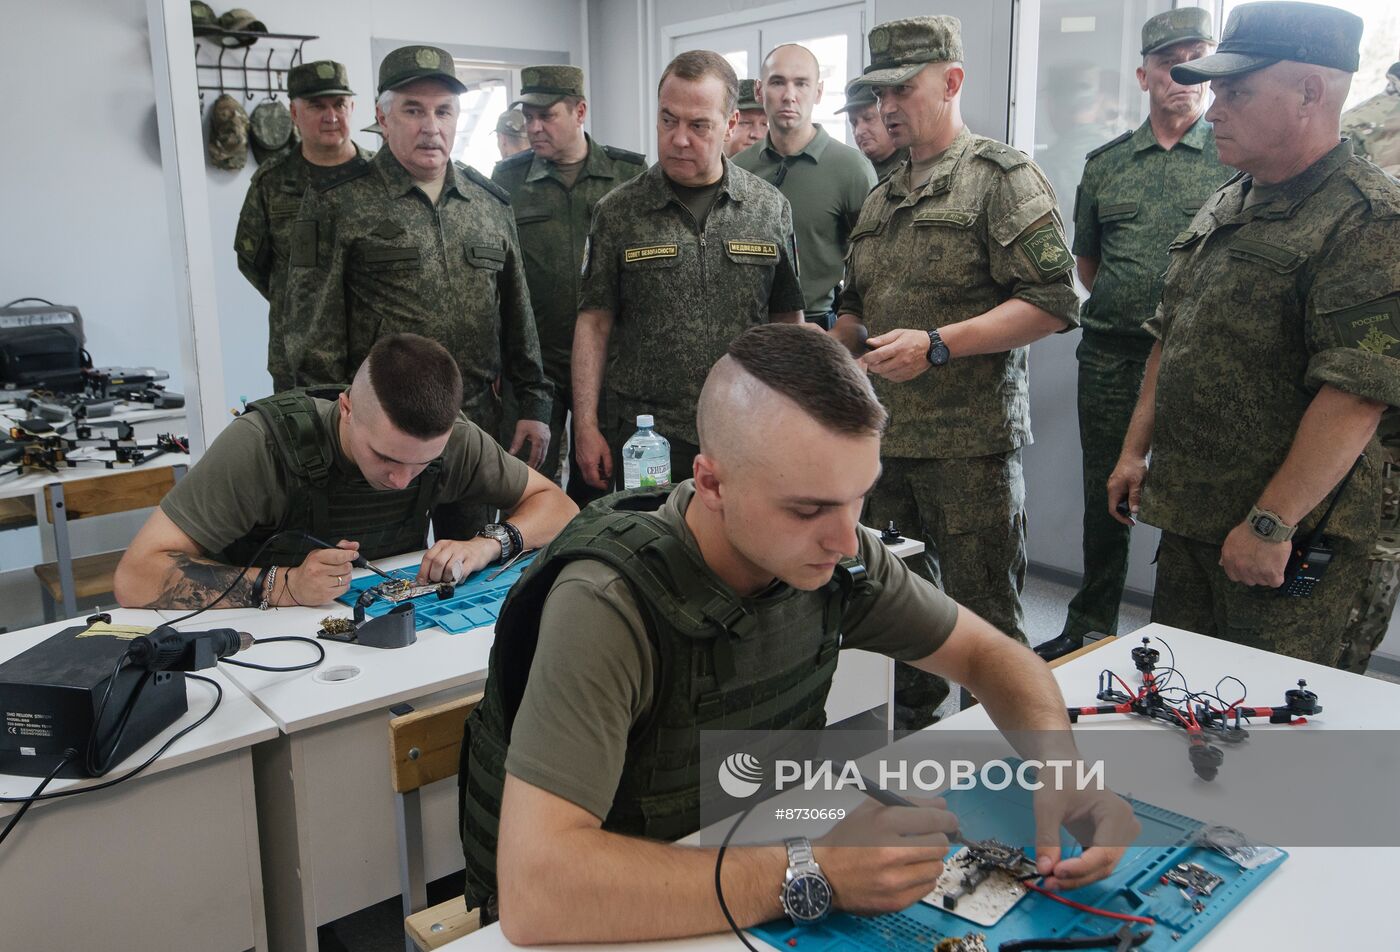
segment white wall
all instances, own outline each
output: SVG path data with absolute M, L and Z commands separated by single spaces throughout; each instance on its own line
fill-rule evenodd
M 305 59 L 332 59 L 345 64 L 357 95 L 354 122 L 357 129 L 373 122 L 377 63 L 372 52 L 372 39 L 427 43 L 448 47 L 532 49 L 568 52 L 570 61 L 579 63 L 584 52 L 580 0 L 514 0 L 509 5 L 479 0 L 285 0 L 273 8 L 257 11 L 272 31 L 311 34 L 321 37 L 305 46 Z M 250 156 L 248 165 L 238 173 L 208 168 L 210 215 L 214 234 L 215 276 L 223 342 L 226 397 L 232 407 L 244 396 L 251 400 L 271 392 L 271 381 L 266 371 L 267 335 L 267 304 L 238 271 L 232 245 L 238 214 L 256 165 Z M 356 141 L 369 149 L 379 148 L 378 136 L 356 132 Z

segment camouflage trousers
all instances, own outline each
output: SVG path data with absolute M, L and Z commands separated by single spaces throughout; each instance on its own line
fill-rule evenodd
M 571 428 L 572 420 L 569 414 L 572 403 L 572 389 L 566 384 L 560 383 L 556 377 L 547 372 L 554 384 L 554 392 L 550 423 L 550 443 L 540 471 L 558 485 L 581 507 L 607 494 L 589 485 L 578 475 L 577 465 L 572 456 L 574 441 Z M 502 388 L 502 422 L 499 438 L 504 446 L 509 447 L 519 418 L 518 402 L 511 387 L 503 381 Z
M 878 529 L 893 521 L 905 536 L 925 543 L 926 552 L 909 560 L 915 571 L 960 603 L 1023 644 L 1027 643 L 1020 597 L 1027 565 L 1025 497 L 1021 450 L 967 459 L 884 459 L 882 475 L 867 501 L 863 522 Z M 911 730 L 927 726 L 950 690 L 946 680 L 899 662 L 896 668 L 896 729 Z
M 1107 480 L 1117 460 L 1137 399 L 1152 340 L 1122 335 L 1097 334 L 1086 330 L 1078 348 L 1078 414 L 1083 466 L 1084 511 L 1082 529 L 1083 582 L 1070 603 L 1062 634 L 1081 637 L 1091 631 L 1115 635 L 1128 565 L 1130 528 L 1116 521 L 1107 511 Z
M 1222 548 L 1163 531 L 1158 551 L 1152 621 L 1307 661 L 1339 667 L 1348 618 L 1364 586 L 1370 565 L 1365 549 L 1337 544 L 1332 562 L 1310 598 L 1286 597 L 1271 589 L 1230 582 L 1219 562 Z
M 1382 506 L 1379 536 L 1369 555 L 1369 571 L 1363 590 L 1351 610 L 1346 629 L 1344 647 L 1338 667 L 1357 673 L 1364 673 L 1374 650 L 1386 636 L 1400 587 L 1400 443 L 1387 442 L 1382 444 L 1385 459 L 1383 465 Z

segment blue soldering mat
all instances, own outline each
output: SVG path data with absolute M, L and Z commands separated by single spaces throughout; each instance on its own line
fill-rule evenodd
M 520 559 L 494 579 L 488 580 L 488 576 L 499 570 L 500 566 L 490 566 L 469 576 L 455 587 L 454 595 L 440 600 L 434 592 L 410 600 L 414 606 L 415 627 L 418 631 L 435 626 L 455 635 L 494 624 L 508 592 L 534 556 L 528 556 Z M 385 581 L 378 576 L 369 575 L 353 581 L 346 593 L 336 600 L 352 607 L 362 592 Z M 366 608 L 366 615 L 374 617 L 386 614 L 396 604 L 377 599 Z M 416 577 L 419 565 L 394 570 L 390 574 L 410 579 Z
M 1067 899 L 1110 911 L 1153 918 L 1158 924 L 1138 952 L 1164 952 L 1190 949 L 1287 858 L 1286 852 L 1267 864 L 1246 871 L 1215 849 L 1194 845 L 1193 836 L 1203 823 L 1137 800 L 1129 800 L 1143 827 L 1142 841 L 1163 845 L 1130 847 L 1112 877 L 1064 894 Z M 1070 938 L 1106 935 L 1124 922 L 1081 912 L 1034 893 L 1027 893 L 995 926 L 983 927 L 922 902 L 899 913 L 867 918 L 836 912 L 817 927 L 796 928 L 783 919 L 750 930 L 751 934 L 786 952 L 926 952 L 941 939 L 976 932 L 985 934 L 987 948 L 994 951 L 1001 942 L 1036 937 Z M 981 788 L 945 794 L 949 809 L 958 815 L 963 831 L 980 839 L 993 838 L 1012 843 L 1034 842 L 1034 825 L 1029 792 L 1012 789 L 995 793 Z M 1175 884 L 1162 884 L 1161 876 L 1178 863 L 1195 862 L 1225 880 L 1207 896 L 1198 896 L 1204 909 L 1196 913 Z M 1079 847 L 1063 836 L 1067 856 Z M 1128 923 L 1138 932 L 1147 926 Z

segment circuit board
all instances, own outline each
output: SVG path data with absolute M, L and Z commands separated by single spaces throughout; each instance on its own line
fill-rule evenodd
M 1143 827 L 1142 842 L 1170 845 L 1130 846 L 1112 877 L 1065 894 L 1068 899 L 1110 911 L 1153 918 L 1158 924 L 1138 952 L 1180 952 L 1191 948 L 1288 857 L 1284 852 L 1267 848 L 1269 861 L 1244 869 L 1218 850 L 1196 843 L 1202 822 L 1134 799 L 1128 800 Z M 985 933 L 987 948 L 994 949 L 1003 942 L 1034 937 L 1078 938 L 1110 934 L 1123 923 L 1067 907 L 1032 892 L 1016 900 L 992 925 L 978 925 L 927 902 L 916 903 L 902 912 L 875 917 L 859 917 L 837 911 L 818 926 L 796 927 L 784 919 L 749 930 L 754 936 L 785 952 L 926 952 L 941 941 L 975 932 Z M 1028 791 L 975 789 L 945 793 L 949 809 L 958 815 L 964 831 L 1013 843 L 1034 843 L 1034 820 Z M 1067 857 L 1079 848 L 1066 835 L 1061 840 Z M 1182 879 L 1210 888 L 1208 892 L 1181 887 Z M 957 851 L 948 860 L 950 868 L 957 861 Z
M 996 868 L 983 876 L 972 859 L 971 851 L 962 848 L 948 860 L 936 886 L 922 901 L 978 925 L 991 926 L 997 922 L 1030 891 L 1007 871 Z
M 454 594 L 446 599 L 438 599 L 436 585 L 428 586 L 422 594 L 409 598 L 396 597 L 394 601 L 377 599 L 366 607 L 366 614 L 371 617 L 381 616 L 403 601 L 412 601 L 415 607 L 415 626 L 417 630 L 438 627 L 454 635 L 493 625 L 508 592 L 533 557 L 527 555 L 503 571 L 499 565 L 489 566 L 469 576 L 455 586 Z M 386 582 L 380 577 L 372 574 L 354 580 L 347 591 L 336 600 L 352 607 L 362 592 Z M 407 584 L 399 586 L 409 591 L 419 567 L 415 565 L 396 570 L 392 574 Z M 498 572 L 495 578 L 488 578 Z

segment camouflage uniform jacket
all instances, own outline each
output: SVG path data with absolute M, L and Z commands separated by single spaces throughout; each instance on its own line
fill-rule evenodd
M 566 188 L 555 164 L 528 150 L 497 163 L 491 179 L 510 193 L 546 374 L 559 387 L 568 389 L 573 335 L 577 315 L 581 264 L 594 206 L 606 194 L 647 169 L 644 155 L 600 145 L 587 136 L 588 156 L 572 188 Z
M 920 189 L 910 189 L 911 165 L 906 165 L 878 184 L 866 202 L 851 239 L 846 286 L 837 311 L 860 317 L 872 337 L 900 328 L 931 329 L 975 317 L 1013 298 L 1025 300 L 1076 327 L 1078 301 L 1070 279 L 1072 264 L 1051 187 L 1035 165 L 1021 152 L 963 129 L 935 164 L 929 182 Z M 890 457 L 935 459 L 970 458 L 1009 451 L 1030 442 L 1027 347 L 1006 352 L 957 358 L 902 384 L 872 377 L 878 395 L 891 414 L 881 453 Z
M 473 419 L 494 420 L 492 384 L 503 371 L 521 400 L 521 419 L 549 421 L 551 393 L 541 367 L 540 350 L 509 198 L 501 189 L 473 169 L 452 163 L 436 206 L 431 204 L 387 147 L 372 158 L 363 175 L 322 190 L 309 189 L 293 231 L 287 304 L 296 325 L 306 330 L 294 343 L 292 356 L 298 384 L 348 383 L 374 343 L 387 334 L 412 331 L 441 343 L 455 358 L 463 376 L 464 408 Z
M 1368 158 L 1390 174 L 1400 177 L 1400 61 L 1391 66 L 1388 72 L 1386 89 L 1349 110 L 1342 117 L 1342 133 L 1352 139 L 1356 154 Z
M 1243 207 L 1252 179 L 1241 173 L 1220 188 L 1173 243 L 1162 304 L 1146 328 L 1162 342 L 1150 467 L 1142 508 L 1143 521 L 1190 539 L 1218 545 L 1244 517 L 1287 456 L 1304 413 L 1323 384 L 1395 407 L 1400 399 L 1400 185 L 1354 154 L 1345 140 L 1298 176 L 1270 191 L 1272 199 Z M 1327 528 L 1328 535 L 1366 544 L 1375 534 L 1380 503 L 1378 447 L 1375 439 L 1337 504 Z M 1320 519 L 1326 500 L 1302 522 L 1301 535 Z
M 1201 117 L 1170 151 L 1163 150 L 1154 137 L 1150 121 L 1089 153 L 1075 203 L 1073 253 L 1100 262 L 1092 291 L 1080 314 L 1085 331 L 1148 339 L 1141 325 L 1155 313 L 1168 260 L 1167 246 L 1233 171 L 1221 164 L 1211 125 Z
M 898 148 L 882 161 L 872 163 L 877 178 L 877 182 L 882 181 L 898 168 L 908 157 L 908 148 Z
M 304 192 L 313 180 L 320 189 L 360 174 L 373 154 L 356 145 L 354 158 L 337 166 L 327 167 L 315 165 L 306 160 L 300 148 L 294 148 L 262 164 L 252 177 L 240 214 L 235 239 L 235 247 L 239 270 L 269 303 L 269 348 L 268 369 L 274 378 L 274 390 L 279 391 L 293 385 L 286 357 L 286 325 L 284 297 L 288 274 L 288 259 L 292 226 L 298 214 Z
M 702 229 L 672 189 L 659 164 L 610 193 L 595 207 L 578 308 L 612 311 L 614 321 L 605 385 L 606 402 L 623 421 L 643 412 L 654 414 L 658 432 L 696 444 L 695 412 L 704 378 L 738 333 L 750 326 L 767 322 L 770 314 L 803 310 L 803 299 L 795 262 L 792 214 L 787 200 L 774 187 L 725 160 L 718 195 Z

